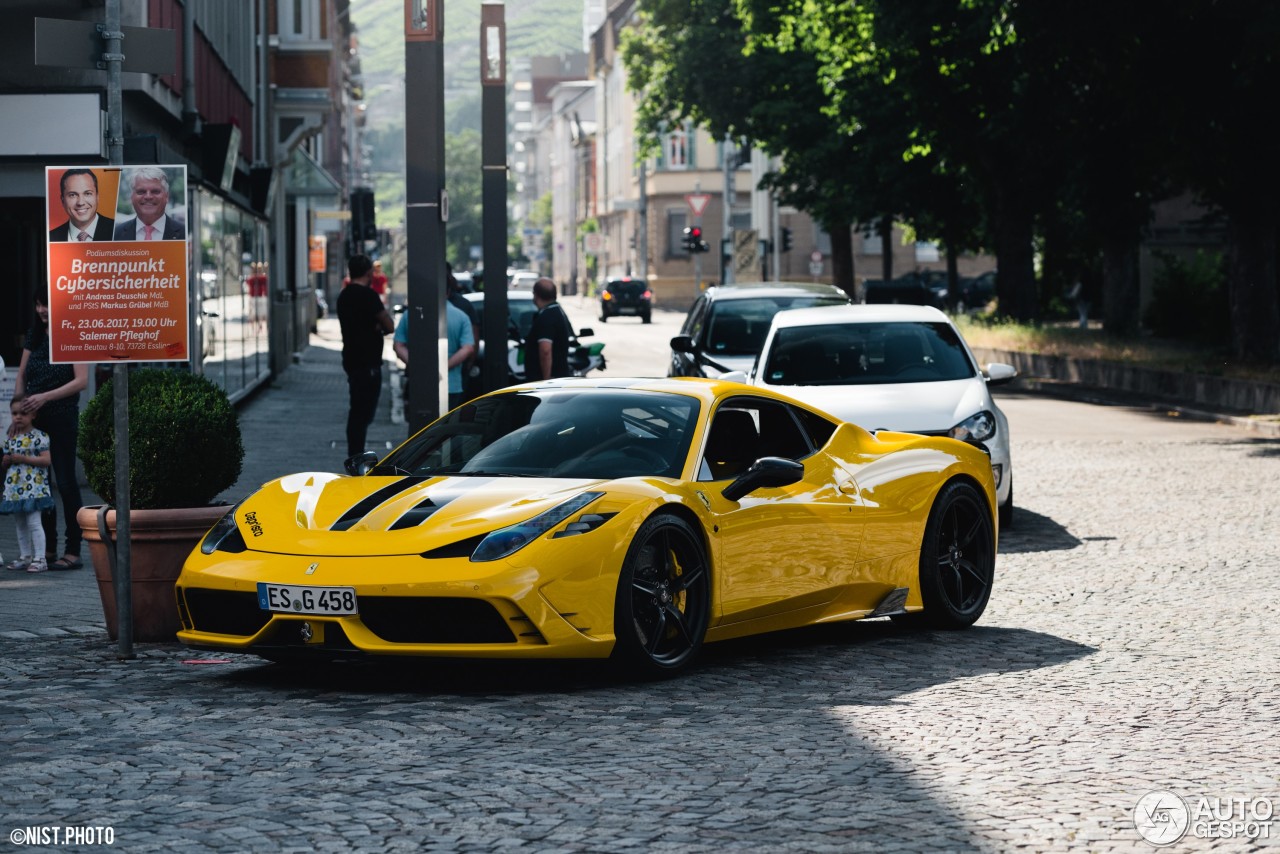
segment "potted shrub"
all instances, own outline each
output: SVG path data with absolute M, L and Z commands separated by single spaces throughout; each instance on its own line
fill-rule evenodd
M 213 503 L 217 496 L 235 483 L 241 471 L 243 448 L 237 414 L 223 390 L 208 378 L 177 369 L 142 368 L 129 372 L 130 567 L 135 640 L 143 641 L 171 641 L 180 627 L 173 585 L 187 556 L 212 525 L 226 512 L 226 505 Z M 107 502 L 115 497 L 114 379 L 101 386 L 80 417 L 79 453 L 90 488 Z M 86 506 L 77 514 L 94 566 L 110 638 L 117 638 L 115 591 L 106 539 L 115 540 L 115 511 L 105 506 Z

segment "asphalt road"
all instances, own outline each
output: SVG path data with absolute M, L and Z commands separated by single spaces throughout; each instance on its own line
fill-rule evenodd
M 98 635 L 0 637 L 0 752 L 7 782 L 0 789 L 0 819 L 25 842 L 37 830 L 110 828 L 116 849 L 131 851 L 384 850 L 677 851 L 1149 851 L 1134 823 L 1135 810 L 1157 836 L 1187 808 L 1186 834 L 1167 850 L 1255 850 L 1279 847 L 1280 698 L 1274 687 L 1280 628 L 1273 612 L 1280 561 L 1280 441 L 1137 408 L 1091 405 L 1009 392 L 999 395 L 1011 423 L 1018 518 L 1002 536 L 995 591 L 983 620 L 967 632 L 911 632 L 883 620 L 832 626 L 714 645 L 692 673 L 659 685 L 619 683 L 592 665 L 433 664 L 289 670 L 232 656 L 189 653 L 168 645 L 142 646 L 138 660 L 121 664 Z M 656 312 L 654 323 L 594 321 L 615 374 L 653 360 L 674 328 Z

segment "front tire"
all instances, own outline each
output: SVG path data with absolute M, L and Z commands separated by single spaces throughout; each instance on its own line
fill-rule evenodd
M 986 608 L 992 588 L 996 550 L 993 525 L 986 500 L 979 490 L 967 482 L 954 481 L 943 488 L 934 503 L 924 534 L 919 567 L 920 584 L 924 607 L 923 621 L 932 628 L 947 629 L 965 628 L 976 622 Z
M 709 621 L 710 605 L 710 569 L 701 537 L 690 524 L 674 514 L 658 513 L 640 526 L 623 562 L 615 602 L 614 627 L 616 641 L 612 659 L 631 675 L 648 679 L 667 678 L 689 667 L 701 647 Z

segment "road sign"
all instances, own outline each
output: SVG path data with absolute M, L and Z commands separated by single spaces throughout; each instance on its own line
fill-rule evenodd
M 68 20 L 36 17 L 34 64 L 83 68 L 105 68 L 105 42 L 100 25 L 88 21 Z M 128 72 L 143 72 L 164 75 L 175 73 L 176 33 L 171 29 L 122 26 L 121 30 L 125 38 L 125 51 L 120 70 Z
M 711 197 L 707 194 L 699 193 L 692 193 L 685 196 L 687 202 L 694 217 L 700 217 L 704 212 Z
M 588 232 L 582 235 L 583 245 L 583 252 L 587 255 L 599 255 L 603 250 L 603 235 L 598 232 Z
M 810 261 L 817 263 L 821 263 L 823 260 L 823 256 L 820 250 L 814 250 L 810 256 Z
M 760 281 L 758 233 L 755 229 L 734 229 L 733 234 L 733 270 L 736 282 Z
M 821 261 L 811 261 L 809 267 L 810 275 L 815 276 L 815 277 L 821 275 L 823 271 L 823 265 Z

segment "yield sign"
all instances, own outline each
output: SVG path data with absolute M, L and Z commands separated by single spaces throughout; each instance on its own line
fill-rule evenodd
M 700 217 L 704 212 L 711 197 L 707 194 L 697 193 L 687 194 L 685 198 L 689 206 L 694 217 Z

